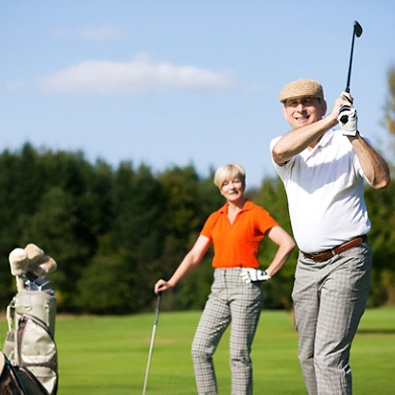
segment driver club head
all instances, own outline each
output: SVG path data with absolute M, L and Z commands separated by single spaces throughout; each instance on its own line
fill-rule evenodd
M 354 23 L 354 32 L 355 36 L 359 38 L 362 34 L 363 30 L 361 25 L 355 20 Z

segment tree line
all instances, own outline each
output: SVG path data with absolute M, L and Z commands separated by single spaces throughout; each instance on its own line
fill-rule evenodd
M 153 286 L 158 278 L 169 278 L 185 254 L 190 249 L 209 214 L 224 204 L 224 200 L 213 183 L 214 170 L 209 168 L 209 177 L 200 177 L 193 165 L 182 167 L 173 166 L 156 175 L 148 165 L 133 166 L 133 162 L 122 162 L 114 169 L 104 161 L 88 162 L 82 152 L 71 152 L 37 149 L 27 142 L 20 150 L 13 152 L 6 150 L 0 154 L 0 256 L 2 268 L 0 272 L 0 303 L 5 307 L 16 292 L 15 281 L 9 270 L 8 255 L 16 247 L 24 247 L 29 243 L 35 243 L 58 262 L 58 270 L 48 276 L 55 286 L 59 311 L 75 313 L 116 314 L 137 313 L 151 308 L 154 301 Z M 366 190 L 366 198 L 373 227 L 370 235 L 374 260 L 370 306 L 395 304 L 395 235 L 394 184 L 390 183 L 389 187 L 381 191 Z M 162 309 L 199 309 L 203 307 L 212 281 L 211 250 L 199 266 L 163 298 Z M 266 208 L 279 223 L 291 234 L 285 193 L 281 182 L 276 178 L 266 178 L 260 188 L 247 190 L 247 196 L 254 202 Z M 289 308 L 297 250 L 274 279 L 265 284 L 265 308 Z M 266 267 L 275 251 L 275 246 L 264 240 L 260 253 L 261 267 Z

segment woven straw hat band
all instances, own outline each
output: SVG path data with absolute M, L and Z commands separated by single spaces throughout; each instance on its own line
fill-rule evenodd
M 308 79 L 299 79 L 288 84 L 283 87 L 279 94 L 279 99 L 283 104 L 286 100 L 299 97 L 315 97 L 320 99 L 324 99 L 323 89 L 321 84 L 316 81 Z

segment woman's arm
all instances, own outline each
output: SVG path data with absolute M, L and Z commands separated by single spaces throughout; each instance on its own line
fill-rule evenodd
M 275 256 L 270 264 L 266 270 L 267 274 L 272 276 L 278 272 L 285 263 L 289 257 L 296 244 L 293 239 L 284 229 L 279 226 L 275 226 L 266 233 L 269 238 L 279 247 Z
M 155 294 L 173 288 L 178 282 L 183 277 L 197 266 L 207 251 L 211 244 L 211 240 L 205 236 L 200 235 L 192 248 L 186 255 L 170 279 L 166 281 L 162 279 L 158 280 L 154 287 Z

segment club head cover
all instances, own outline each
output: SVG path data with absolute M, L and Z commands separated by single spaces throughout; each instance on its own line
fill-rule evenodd
M 34 274 L 38 277 L 44 276 L 55 271 L 57 268 L 57 264 L 55 260 L 51 257 L 47 255 L 46 255 L 38 262 L 33 271 Z
M 25 250 L 29 259 L 28 268 L 31 271 L 33 271 L 35 267 L 38 263 L 45 255 L 44 251 L 36 245 L 32 243 L 31 243 L 27 245 L 26 244 Z
M 28 262 L 29 262 L 27 254 L 25 250 L 21 248 L 16 248 L 10 252 L 9 257 L 9 261 L 11 269 L 11 272 L 13 276 L 22 276 L 26 274 L 28 270 Z

